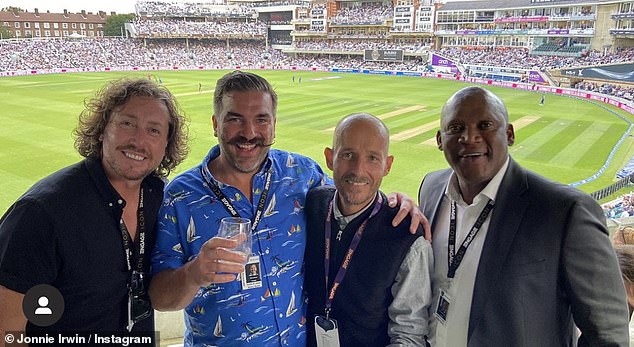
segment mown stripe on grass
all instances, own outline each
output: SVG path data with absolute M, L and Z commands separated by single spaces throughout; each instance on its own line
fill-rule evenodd
M 583 122 L 584 123 L 588 123 L 583 130 L 577 134 L 574 138 L 570 138 L 568 144 L 563 147 L 558 149 L 558 151 L 548 162 L 553 165 L 572 167 L 576 167 L 579 162 L 588 158 L 587 152 L 595 145 L 610 127 L 610 123 L 600 122 Z
M 539 134 L 539 138 L 533 137 L 532 141 L 536 142 L 532 151 L 525 153 L 525 158 L 529 160 L 539 160 L 547 162 L 551 160 L 561 149 L 566 147 L 578 137 L 592 122 L 584 122 L 561 119 L 555 122 L 554 122 L 548 127 L 543 129 Z

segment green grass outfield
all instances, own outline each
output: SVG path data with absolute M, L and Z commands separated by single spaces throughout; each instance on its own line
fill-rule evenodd
M 446 167 L 443 155 L 435 146 L 435 135 L 441 106 L 452 93 L 468 84 L 458 82 L 423 78 L 312 72 L 258 71 L 271 81 L 279 95 L 276 147 L 304 154 L 316 159 L 325 168 L 322 149 L 332 142 L 332 128 L 341 117 L 352 112 L 369 112 L 384 119 L 392 134 L 391 151 L 395 158 L 392 171 L 383 181 L 383 191 L 402 191 L 415 198 L 421 178 L 429 171 Z M 0 78 L 0 213 L 4 212 L 14 200 L 39 179 L 80 159 L 73 147 L 72 131 L 76 125 L 78 115 L 83 108 L 83 101 L 107 81 L 126 75 L 147 76 L 147 72 L 111 72 L 30 76 Z M 601 167 L 615 144 L 628 128 L 626 122 L 595 104 L 566 97 L 546 95 L 546 106 L 538 106 L 540 95 L 536 93 L 491 87 L 508 105 L 511 120 L 516 128 L 516 143 L 511 149 L 512 156 L 523 165 L 555 180 L 565 183 L 575 182 L 591 176 Z M 198 164 L 216 140 L 212 135 L 210 119 L 212 112 L 212 93 L 216 79 L 227 71 L 163 71 L 154 74 L 176 95 L 190 122 L 191 152 L 186 161 L 177 168 L 175 174 Z M 615 174 L 634 154 L 634 140 L 629 135 L 618 150 L 605 174 L 593 182 L 581 186 L 582 191 L 591 192 L 613 183 Z M 198 93 L 198 82 L 203 83 L 203 94 Z M 609 108 L 631 119 L 628 113 Z M 300 75 L 303 83 L 297 83 Z

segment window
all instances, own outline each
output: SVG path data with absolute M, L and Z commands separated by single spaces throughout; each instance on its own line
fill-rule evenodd
M 76 29 L 77 27 L 77 23 L 72 23 L 72 29 Z
M 60 31 L 58 30 L 54 30 L 54 35 L 55 37 L 59 37 L 60 35 Z
M 55 29 L 59 29 L 59 23 L 55 22 L 57 23 L 53 23 L 53 28 Z
M 68 23 L 62 23 L 63 30 L 64 29 L 68 29 Z
M 35 22 L 34 24 L 34 28 L 37 29 L 41 28 L 40 27 L 40 23 L 39 22 Z
M 29 22 L 25 22 L 23 23 L 24 27 L 25 28 L 30 28 L 31 27 Z
M 50 27 L 50 23 L 46 22 L 44 23 L 43 24 L 43 28 L 45 29 L 49 29 Z
M 85 29 L 86 27 L 85 23 L 81 23 L 80 26 L 81 29 Z
M 50 32 L 51 31 L 47 30 L 44 32 L 44 36 L 46 37 L 50 37 L 51 35 L 50 36 Z
M 69 34 L 70 33 L 66 30 L 63 31 L 63 36 L 68 36 Z
M 15 36 L 17 37 L 21 37 L 21 32 L 20 30 L 16 30 L 15 32 Z
M 38 30 L 35 31 L 35 36 L 38 37 L 42 36 L 41 35 L 41 32 Z
M 10 27 L 10 26 L 9 22 L 3 22 L 3 26 L 6 27 Z
M 94 24 L 92 23 L 89 24 L 89 29 L 94 29 Z
M 20 22 L 15 22 L 14 25 L 15 28 L 20 28 Z

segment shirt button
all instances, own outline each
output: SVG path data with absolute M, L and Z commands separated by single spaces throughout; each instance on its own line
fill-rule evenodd
M 284 315 L 281 313 L 279 315 L 280 318 L 283 318 Z
M 264 253 L 267 254 L 269 254 L 270 250 L 268 249 L 266 249 Z
M 120 198 L 117 202 L 119 204 L 123 204 L 123 202 Z
M 111 207 L 114 205 L 111 203 L 109 203 L 108 206 Z

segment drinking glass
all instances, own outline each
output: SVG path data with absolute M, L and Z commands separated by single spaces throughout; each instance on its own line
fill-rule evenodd
M 218 237 L 229 239 L 238 240 L 238 245 L 232 250 L 238 252 L 243 253 L 246 258 L 250 257 L 252 246 L 251 227 L 251 223 L 250 219 L 237 217 L 226 217 L 221 220 L 220 227 L 218 233 Z

